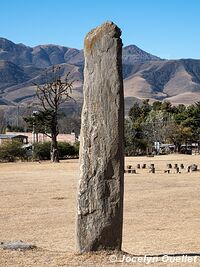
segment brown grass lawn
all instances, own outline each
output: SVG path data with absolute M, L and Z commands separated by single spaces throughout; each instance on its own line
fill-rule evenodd
M 80 255 L 75 252 L 75 236 L 76 186 L 78 179 L 78 160 L 68 160 L 55 165 L 48 162 L 36 163 L 14 163 L 0 164 L 0 242 L 22 240 L 36 245 L 37 249 L 30 251 L 16 251 L 0 250 L 0 267 L 9 266 L 108 266 L 147 266 L 143 263 L 111 263 L 109 253 L 96 253 Z M 185 165 L 196 163 L 200 168 L 200 156 L 174 155 L 165 156 L 129 158 L 126 159 L 126 164 L 131 163 L 134 167 L 138 163 L 155 163 L 156 174 L 150 174 L 147 169 L 139 169 L 137 174 L 125 174 L 125 183 L 124 224 L 123 250 L 133 255 L 147 255 L 200 253 L 200 172 L 188 173 L 184 170 L 179 175 L 174 172 L 170 174 L 163 173 L 167 163 L 181 163 Z M 160 256 L 157 263 L 151 262 L 150 266 L 198 266 L 200 262 L 200 256 L 195 263 L 164 263 Z M 123 259 L 123 254 L 117 255 L 119 261 Z

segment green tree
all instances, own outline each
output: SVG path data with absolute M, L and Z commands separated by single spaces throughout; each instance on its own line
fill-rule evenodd
M 160 101 L 155 101 L 154 103 L 153 101 L 152 108 L 155 112 L 156 111 L 161 110 L 162 104 L 162 102 Z
M 189 127 L 184 127 L 183 125 L 179 125 L 175 123 L 172 123 L 168 125 L 167 129 L 167 133 L 166 137 L 169 142 L 173 142 L 173 143 L 175 146 L 175 150 L 176 152 L 180 152 L 182 143 L 183 144 L 187 144 L 187 141 L 191 139 L 192 137 L 192 129 Z
M 197 134 L 199 134 L 200 130 L 200 102 L 196 102 L 195 104 L 188 106 L 187 111 L 186 109 L 187 118 L 187 122 L 186 120 L 185 124 L 193 129 L 194 135 L 196 131 Z
M 163 103 L 162 101 L 161 110 L 162 110 L 166 112 L 170 112 L 174 109 L 172 109 L 172 104 L 168 101 L 164 101 Z
M 162 110 L 151 110 L 151 112 L 149 113 L 147 118 L 143 121 L 142 126 L 142 131 L 147 140 L 153 144 L 154 142 L 158 142 L 162 143 L 166 141 L 167 129 L 167 127 L 170 122 L 172 118 L 170 114 Z
M 148 141 L 144 135 L 142 131 L 142 124 L 148 115 L 152 108 L 150 104 L 148 99 L 144 100 L 142 104 L 134 103 L 133 107 L 132 107 L 129 112 L 129 116 L 130 117 L 125 120 L 125 151 L 126 155 L 133 155 L 144 154 L 149 144 Z

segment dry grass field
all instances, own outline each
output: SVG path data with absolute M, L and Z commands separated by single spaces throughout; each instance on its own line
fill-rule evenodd
M 126 159 L 126 165 L 130 163 L 134 166 L 138 163 L 155 164 L 156 174 L 149 173 L 147 169 L 138 169 L 136 174 L 125 174 L 125 183 L 124 221 L 123 250 L 132 255 L 116 254 L 119 262 L 112 263 L 109 254 L 105 252 L 79 255 L 75 250 L 76 185 L 78 180 L 78 160 L 72 160 L 64 161 L 59 164 L 52 164 L 48 162 L 36 163 L 14 163 L 0 164 L 0 242 L 20 240 L 36 245 L 37 249 L 26 251 L 18 251 L 0 250 L 0 267 L 9 266 L 13 267 L 18 266 L 115 266 L 146 266 L 148 262 L 144 263 L 134 262 L 128 264 L 129 258 L 122 262 L 124 255 L 135 260 L 134 255 L 152 255 L 157 256 L 161 254 L 178 254 L 183 255 L 192 253 L 196 254 L 200 253 L 200 172 L 187 173 L 185 169 L 177 175 L 174 170 L 170 174 L 164 173 L 167 163 L 175 163 L 187 165 L 195 162 L 200 168 L 200 156 L 174 155 L 165 156 L 129 158 Z M 149 262 L 149 266 L 200 266 L 200 257 L 196 259 L 197 263 L 177 263 L 163 262 L 163 258 L 159 257 L 157 262 Z

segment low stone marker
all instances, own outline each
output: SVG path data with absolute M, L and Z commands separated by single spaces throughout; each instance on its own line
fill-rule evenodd
M 198 170 L 198 166 L 196 164 L 192 164 L 191 166 L 190 164 L 190 171 L 193 171 L 191 172 L 196 171 Z
M 81 135 L 80 146 L 80 175 L 78 188 L 77 207 L 77 227 L 76 231 L 77 239 L 77 248 L 79 252 L 83 252 L 103 250 L 120 250 L 122 241 L 123 205 L 124 177 L 124 151 L 123 147 L 124 139 L 124 105 L 123 88 L 122 65 L 122 50 L 121 31 L 113 22 L 108 22 L 88 33 L 85 39 L 84 46 L 85 63 L 84 74 L 84 101 L 82 113 Z
M 35 247 L 37 246 L 27 243 L 22 242 L 24 241 L 18 240 L 20 241 L 6 242 L 0 242 L 0 249 L 18 250 L 29 250 L 37 248 Z
M 155 168 L 154 164 L 150 164 L 149 168 L 150 168 L 149 174 L 150 173 L 155 173 Z
M 181 169 L 184 169 L 184 164 L 181 163 L 180 166 Z
M 172 164 L 170 162 L 168 165 L 167 163 L 167 168 L 170 169 L 172 168 Z

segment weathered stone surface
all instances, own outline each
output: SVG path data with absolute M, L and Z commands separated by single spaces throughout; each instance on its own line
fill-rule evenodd
M 193 171 L 197 171 L 198 170 L 198 166 L 196 164 L 192 164 L 191 166 L 190 164 L 190 170 Z
M 122 52 L 121 31 L 115 24 L 108 22 L 88 33 L 85 39 L 84 48 L 85 59 L 84 80 L 84 104 L 82 112 L 81 142 L 80 145 L 80 176 L 78 192 L 77 239 L 77 246 L 79 251 L 91 251 L 107 249 L 121 249 L 122 235 L 123 207 L 124 171 L 123 137 L 124 131 L 123 81 L 122 76 L 122 67 L 121 56 Z
M 24 243 L 23 241 L 19 240 L 20 241 L 8 242 L 0 242 L 0 249 L 21 250 L 30 250 L 36 248 L 36 246 L 28 243 Z

